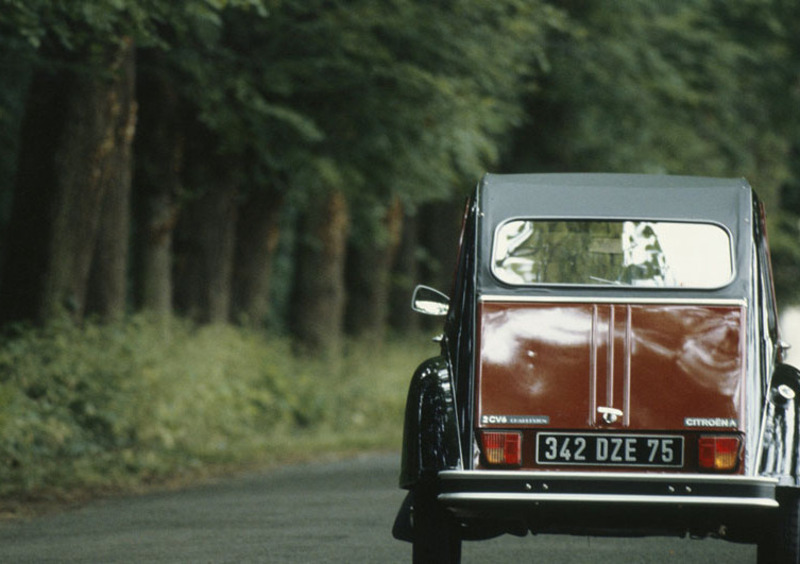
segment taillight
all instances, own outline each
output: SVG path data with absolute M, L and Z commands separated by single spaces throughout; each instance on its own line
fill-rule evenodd
M 521 433 L 517 432 L 483 432 L 482 436 L 483 442 L 483 449 L 484 455 L 488 463 L 502 465 L 521 465 L 522 459 L 521 450 Z
M 741 442 L 739 437 L 726 436 L 701 436 L 698 440 L 698 458 L 700 467 L 706 469 L 720 471 L 729 471 L 735 469 L 738 462 L 740 446 Z

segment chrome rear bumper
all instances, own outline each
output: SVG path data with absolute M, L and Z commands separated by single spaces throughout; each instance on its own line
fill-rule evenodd
M 477 471 L 444 471 L 439 474 L 440 484 L 439 501 L 446 506 L 454 508 L 496 503 L 529 505 L 554 504 L 613 504 L 733 506 L 777 508 L 775 493 L 778 483 L 776 479 L 725 475 L 612 473 L 496 471 Z
M 711 536 L 754 543 L 761 529 L 770 525 L 778 507 L 776 496 L 778 481 L 773 479 L 738 476 L 714 476 L 698 474 L 666 474 L 498 471 L 444 471 L 439 474 L 439 502 L 461 521 L 465 538 L 471 535 L 478 539 L 484 530 L 511 532 L 529 530 L 535 533 L 555 533 L 627 536 L 656 535 L 676 535 Z

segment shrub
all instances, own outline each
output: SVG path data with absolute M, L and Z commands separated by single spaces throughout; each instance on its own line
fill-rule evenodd
M 156 320 L 139 316 L 114 324 L 88 323 L 82 326 L 56 322 L 41 328 L 17 328 L 0 342 L 0 498 L 82 488 L 119 487 L 217 465 L 235 465 L 313 456 L 323 452 L 371 448 L 399 449 L 404 399 L 412 369 L 425 352 L 403 340 L 381 347 L 378 363 L 374 343 L 351 343 L 339 365 L 294 357 L 286 340 L 231 326 L 195 326 L 183 320 Z

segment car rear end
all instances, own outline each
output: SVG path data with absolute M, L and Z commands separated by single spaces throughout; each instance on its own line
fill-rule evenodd
M 479 185 L 465 224 L 452 297 L 418 296 L 418 311 L 447 312 L 441 355 L 422 364 L 412 379 L 406 413 L 400 485 L 410 491 L 395 523 L 395 536 L 414 542 L 414 562 L 459 562 L 461 541 L 511 533 L 545 533 L 713 536 L 758 544 L 758 562 L 800 562 L 800 458 L 798 454 L 800 371 L 782 362 L 763 208 L 744 179 L 739 179 L 603 174 L 487 175 Z
M 536 532 L 683 533 L 748 536 L 754 517 L 774 511 L 776 481 L 756 473 L 762 398 L 753 335 L 757 334 L 749 239 L 739 235 L 752 232 L 752 195 L 741 186 L 701 180 L 606 176 L 559 178 L 557 186 L 545 175 L 532 179 L 488 177 L 478 194 L 481 219 L 474 332 L 475 340 L 471 418 L 472 459 L 464 468 L 440 472 L 440 501 L 465 520 L 483 517 L 517 522 Z
M 486 296 L 479 303 L 475 398 L 474 470 L 441 472 L 442 502 L 464 517 L 484 515 L 526 522 L 533 530 L 573 528 L 582 531 L 644 530 L 718 532 L 721 526 L 735 526 L 734 514 L 741 508 L 751 520 L 753 510 L 774 508 L 774 481 L 745 475 L 746 424 L 745 409 L 746 307 L 739 302 L 656 301 L 649 299 L 627 301 L 529 299 Z

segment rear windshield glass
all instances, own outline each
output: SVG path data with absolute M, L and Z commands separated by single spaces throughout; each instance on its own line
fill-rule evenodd
M 512 285 L 555 284 L 710 289 L 723 286 L 730 282 L 733 276 L 730 238 L 726 230 L 715 224 L 642 221 L 531 220 L 512 220 L 501 225 L 497 231 L 493 248 L 492 269 L 497 279 Z

